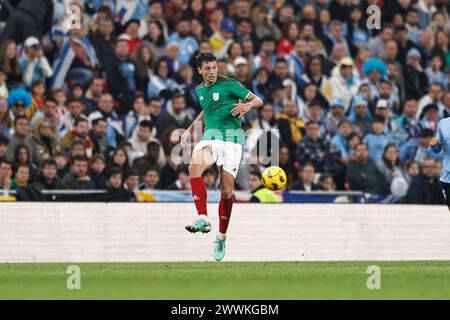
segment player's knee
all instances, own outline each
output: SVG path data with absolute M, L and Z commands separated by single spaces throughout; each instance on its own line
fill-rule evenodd
M 233 195 L 233 189 L 231 188 L 222 188 L 221 191 L 221 197 L 225 199 L 228 199 L 232 197 Z
M 196 164 L 190 164 L 188 169 L 191 177 L 197 177 L 202 175 L 202 169 L 200 165 Z

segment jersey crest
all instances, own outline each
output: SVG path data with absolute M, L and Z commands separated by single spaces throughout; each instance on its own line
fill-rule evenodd
M 219 99 L 219 93 L 218 92 L 214 92 L 212 96 L 214 101 L 218 101 Z

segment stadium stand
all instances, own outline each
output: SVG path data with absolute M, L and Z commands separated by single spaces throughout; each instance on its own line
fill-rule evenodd
M 125 201 L 155 201 L 144 196 L 148 190 L 190 190 L 185 164 L 177 164 L 172 154 L 178 143 L 172 138 L 177 129 L 186 129 L 201 110 L 194 91 L 200 80 L 194 60 L 196 53 L 211 51 L 218 57 L 219 73 L 235 78 L 265 101 L 264 106 L 243 119 L 243 128 L 278 129 L 279 164 L 290 178 L 285 201 L 298 191 L 311 192 L 362 191 L 369 202 L 443 204 L 438 179 L 442 166 L 442 153 L 433 153 L 428 145 L 436 130 L 438 121 L 450 115 L 450 33 L 449 2 L 438 0 L 331 1 L 291 0 L 282 1 L 212 0 L 103 0 L 66 1 L 62 0 L 11 0 L 1 9 L 0 56 L 0 191 L 6 200 L 16 193 L 19 199 L 43 200 L 42 190 L 107 190 Z M 240 167 L 236 189 L 252 193 L 249 183 L 250 173 L 265 167 L 258 163 Z M 381 9 L 381 29 L 367 28 L 367 6 L 377 4 Z M 205 173 L 208 189 L 212 191 L 219 189 L 215 168 Z M 249 141 L 258 141 L 266 136 L 250 136 Z M 73 4 L 80 8 L 68 15 Z

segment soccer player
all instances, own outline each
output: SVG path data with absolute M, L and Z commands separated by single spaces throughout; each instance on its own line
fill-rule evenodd
M 245 88 L 236 80 L 218 74 L 216 57 L 211 53 L 200 53 L 196 58 L 199 73 L 204 80 L 196 89 L 196 95 L 203 111 L 199 115 L 182 136 L 181 141 L 183 146 L 190 140 L 195 127 L 204 125 L 204 131 L 200 142 L 194 147 L 189 170 L 192 192 L 199 219 L 187 226 L 187 230 L 192 233 L 201 232 L 206 233 L 212 230 L 207 213 L 207 193 L 201 174 L 215 163 L 220 169 L 220 185 L 221 197 L 219 205 L 219 231 L 215 242 L 214 257 L 216 261 L 220 261 L 224 258 L 226 234 L 231 214 L 233 202 L 233 187 L 241 159 L 243 146 L 245 142 L 245 134 L 242 129 L 241 118 L 253 108 L 259 108 L 264 103 L 261 99 Z
M 450 141 L 450 118 L 445 118 L 439 121 L 438 126 L 435 137 L 430 140 L 430 147 L 435 153 L 439 153 L 442 149 L 444 153 L 444 157 L 442 166 L 442 170 L 440 178 L 441 185 L 443 194 L 447 205 L 450 212 L 450 149 L 448 145 Z

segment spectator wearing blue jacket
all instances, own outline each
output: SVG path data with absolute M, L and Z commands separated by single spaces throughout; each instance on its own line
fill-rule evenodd
M 376 115 L 371 122 L 372 126 L 373 133 L 370 133 L 365 136 L 363 140 L 364 144 L 366 144 L 368 148 L 369 158 L 374 161 L 375 164 L 378 164 L 382 159 L 384 150 L 386 146 L 390 141 L 390 138 L 383 132 L 384 126 L 384 119 L 382 116 Z
M 50 77 L 53 75 L 53 71 L 48 61 L 44 55 L 39 40 L 35 37 L 31 36 L 26 39 L 24 45 L 25 49 L 24 54 L 19 60 L 20 70 L 22 74 L 22 80 L 28 87 L 32 83 L 37 80 L 45 81 L 45 79 Z
M 432 151 L 429 147 L 430 142 L 434 135 L 433 130 L 426 128 L 420 132 L 419 137 L 415 139 L 411 139 L 405 144 L 401 147 L 400 152 L 400 161 L 404 162 L 408 160 L 413 160 L 422 165 L 428 157 L 429 158 L 441 161 L 443 157 L 442 153 L 437 153 Z

